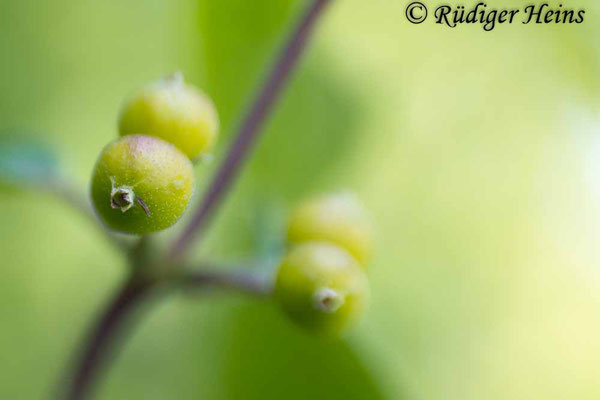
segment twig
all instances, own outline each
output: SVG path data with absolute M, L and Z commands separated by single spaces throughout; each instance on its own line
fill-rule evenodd
M 202 201 L 197 208 L 189 224 L 175 242 L 169 253 L 170 259 L 181 259 L 191 243 L 203 230 L 236 176 L 245 159 L 259 135 L 259 129 L 270 114 L 276 101 L 281 93 L 300 57 L 310 37 L 317 20 L 326 6 L 332 0 L 314 0 L 304 15 L 275 63 L 269 76 L 241 125 L 236 139 L 231 146 L 227 156 L 221 164 Z
M 257 296 L 268 296 L 272 290 L 272 284 L 268 276 L 254 272 L 242 271 L 225 272 L 219 271 L 209 271 L 204 270 L 200 271 L 186 271 L 178 279 L 178 285 L 185 289 L 197 289 L 214 288 L 238 291 Z
M 115 351 L 115 345 L 118 339 L 123 339 L 124 329 L 128 325 L 135 310 L 150 294 L 155 288 L 155 282 L 138 278 L 132 276 L 118 292 L 113 300 L 107 307 L 91 330 L 83 346 L 80 357 L 75 364 L 66 386 L 67 391 L 61 394 L 61 399 L 68 400 L 83 400 L 92 392 L 94 383 L 99 377 L 111 356 Z M 271 293 L 272 285 L 268 277 L 255 273 L 240 271 L 233 272 L 201 271 L 190 271 L 169 279 L 175 286 L 187 289 L 220 289 L 237 291 L 261 297 L 266 296 Z
M 92 328 L 82 348 L 81 354 L 75 365 L 67 386 L 67 390 L 61 398 L 68 400 L 82 400 L 91 392 L 94 382 L 98 377 L 106 361 L 114 350 L 114 345 L 130 318 L 137 305 L 148 295 L 153 283 L 149 281 L 131 278 L 126 283 L 117 293 L 114 299 L 107 307 L 97 322 Z

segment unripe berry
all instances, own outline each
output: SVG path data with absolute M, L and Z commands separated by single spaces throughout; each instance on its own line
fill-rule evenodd
M 322 241 L 334 243 L 342 247 L 352 254 L 362 265 L 367 265 L 372 252 L 372 233 L 371 220 L 354 195 L 347 193 L 340 193 L 311 199 L 299 205 L 292 213 L 289 220 L 287 235 L 289 243 L 297 243 L 307 241 Z
M 287 314 L 300 325 L 316 332 L 337 333 L 360 316 L 364 309 L 368 300 L 369 290 L 367 277 L 363 269 L 353 257 L 346 251 L 338 246 L 322 242 L 307 242 L 298 245 L 291 249 L 282 262 L 277 275 L 275 289 L 275 297 Z
M 185 84 L 180 73 L 147 86 L 129 100 L 122 109 L 119 120 L 119 132 L 121 136 L 136 134 L 142 134 L 158 137 L 176 146 L 193 161 L 205 153 L 217 139 L 219 125 L 217 113 L 213 104 L 209 98 L 193 86 Z
M 107 145 L 101 153 L 93 171 L 91 187 L 91 197 L 97 213 L 108 227 L 114 230 L 127 233 L 144 234 L 162 230 L 174 224 L 186 209 L 194 189 L 194 177 L 192 165 L 188 158 L 173 145 L 157 138 L 140 135 L 131 135 L 119 139 Z

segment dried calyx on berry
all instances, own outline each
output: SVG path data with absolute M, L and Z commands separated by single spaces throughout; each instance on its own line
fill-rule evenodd
M 277 275 L 274 295 L 283 309 L 296 323 L 314 332 L 337 333 L 359 317 L 365 308 L 368 301 L 369 292 L 368 281 L 364 270 L 351 254 L 339 246 L 323 242 L 306 242 L 293 247 L 284 258 L 280 265 Z
M 188 158 L 171 144 L 155 137 L 140 135 L 130 135 L 117 140 L 106 146 L 100 155 L 93 172 L 91 192 L 94 207 L 104 223 L 110 228 L 119 232 L 142 234 L 160 231 L 174 224 L 185 210 L 193 193 L 194 179 L 192 166 Z

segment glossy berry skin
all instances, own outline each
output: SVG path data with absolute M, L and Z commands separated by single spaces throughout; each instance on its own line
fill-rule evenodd
M 323 241 L 333 243 L 342 247 L 352 254 L 364 267 L 370 259 L 372 251 L 372 231 L 371 220 L 354 195 L 350 193 L 340 193 L 311 199 L 300 204 L 291 214 L 288 225 L 287 237 L 289 242 L 296 243 L 307 241 Z
M 218 116 L 214 106 L 210 99 L 193 86 L 185 84 L 181 75 L 176 75 L 147 86 L 129 100 L 122 109 L 119 120 L 119 132 L 121 136 L 136 134 L 155 136 L 175 145 L 192 160 L 197 159 L 208 151 L 217 138 L 219 126 Z
M 91 187 L 91 196 L 96 212 L 108 228 L 120 232 L 136 234 L 146 234 L 162 230 L 171 226 L 178 220 L 186 208 L 192 195 L 194 187 L 194 177 L 192 165 L 188 158 L 173 145 L 157 138 L 140 135 L 131 135 L 119 139 L 107 145 L 101 153 L 93 171 Z
M 301 326 L 318 333 L 337 333 L 359 317 L 362 313 L 368 301 L 369 292 L 368 281 L 364 270 L 354 258 L 345 250 L 335 245 L 321 242 L 306 242 L 293 247 L 285 257 L 278 270 L 274 294 L 277 300 L 287 314 Z

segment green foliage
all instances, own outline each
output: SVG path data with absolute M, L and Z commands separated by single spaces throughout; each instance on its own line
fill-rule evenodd
M 359 93 L 336 75 L 319 46 L 317 37 L 316 44 L 311 47 L 272 117 L 265 126 L 266 131 L 246 169 L 238 186 L 210 233 L 210 247 L 216 254 L 236 258 L 236 254 L 248 254 L 253 251 L 253 239 L 256 234 L 254 220 L 246 217 L 254 210 L 250 205 L 268 203 L 277 200 L 299 199 L 324 186 L 327 172 L 343 161 L 350 151 L 359 132 L 356 125 L 361 116 L 361 102 Z M 286 321 L 286 317 L 265 307 L 251 307 L 258 326 L 253 325 L 245 314 L 232 309 L 222 314 L 223 328 L 217 335 L 227 334 L 228 342 L 221 346 L 224 371 L 231 371 L 219 377 L 230 398 L 293 399 L 319 398 L 338 399 L 346 398 L 361 399 L 382 397 L 368 364 L 351 346 L 322 339 L 308 339 L 299 334 L 290 334 L 295 326 Z M 221 116 L 224 135 L 230 135 L 239 121 L 239 113 L 265 77 L 265 69 L 270 66 L 271 57 L 280 47 L 287 31 L 306 2 L 292 1 L 275 2 L 264 0 L 249 3 L 241 0 L 228 0 L 224 2 L 201 2 L 201 26 L 209 92 L 213 95 Z M 261 332 L 269 332 L 260 345 L 264 350 L 259 358 L 251 356 L 260 350 L 254 347 L 242 348 L 248 340 Z M 313 385 L 303 378 L 322 374 L 321 379 Z M 317 355 L 328 364 L 315 367 L 315 361 L 310 355 Z M 342 182 L 328 183 L 326 188 L 335 190 Z M 227 327 L 240 326 L 244 328 L 231 330 Z
M 335 337 L 326 338 L 307 333 L 280 316 L 281 312 L 277 307 L 252 304 L 237 304 L 221 345 L 228 350 L 224 356 L 224 368 L 219 370 L 220 378 L 225 385 L 224 398 L 229 399 L 259 400 L 268 399 L 302 400 L 328 398 L 344 400 L 381 400 L 389 398 L 382 389 L 379 377 L 374 374 L 373 366 L 368 364 L 358 353 L 355 343 Z M 405 395 L 399 393 L 393 400 L 405 400 Z
M 37 186 L 45 186 L 55 181 L 59 174 L 59 165 L 57 156 L 50 147 L 34 141 L 14 140 L 4 140 L 0 142 L 0 185 L 21 187 L 34 185 Z
M 429 23 L 415 28 L 402 20 L 406 2 L 343 0 L 334 4 L 289 91 L 281 103 L 238 186 L 213 224 L 208 243 L 194 254 L 199 259 L 208 253 L 245 260 L 254 249 L 256 205 L 287 205 L 311 193 L 348 186 L 358 191 L 378 223 L 378 248 L 369 273 L 375 296 L 363 324 L 346 340 L 328 341 L 298 332 L 271 304 L 206 295 L 200 301 L 175 298 L 148 314 L 99 389 L 98 400 L 163 399 L 285 400 L 326 399 L 388 399 L 419 398 L 431 400 L 543 398 L 549 400 L 598 398 L 597 367 L 599 363 L 597 266 L 598 262 L 597 135 L 599 95 L 598 1 L 581 0 L 591 19 L 579 26 L 507 26 L 489 33 L 467 26 L 447 31 Z M 229 138 L 281 37 L 305 1 L 242 0 L 134 1 L 8 0 L 0 1 L 0 124 L 56 132 L 42 136 L 66 149 L 70 167 L 81 182 L 88 178 L 99 149 L 116 134 L 114 117 L 124 95 L 162 74 L 181 69 L 210 93 L 222 115 L 223 135 Z M 0 399 L 45 399 L 81 333 L 123 277 L 123 262 L 83 223 L 52 201 L 1 195 L 0 252 L 4 256 L 0 286 L 0 351 L 2 355 Z M 226 139 L 216 149 L 217 158 L 225 148 Z

